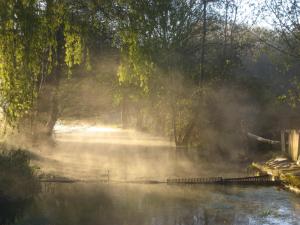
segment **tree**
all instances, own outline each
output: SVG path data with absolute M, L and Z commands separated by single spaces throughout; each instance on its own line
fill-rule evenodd
M 299 19 L 300 11 L 300 6 L 298 1 L 292 0 L 276 1 L 272 1 L 266 0 L 263 10 L 265 14 L 269 15 L 272 19 L 272 27 L 275 33 L 274 35 L 269 37 L 262 40 L 263 41 L 277 52 L 273 58 L 276 63 L 277 68 L 283 74 L 290 79 L 290 83 L 285 86 L 284 94 L 279 96 L 279 100 L 286 102 L 293 108 L 296 108 L 300 99 L 298 91 L 299 87 L 298 74 L 296 71 L 299 66 L 300 53 L 300 23 Z
M 122 84 L 128 83 L 136 86 L 146 93 L 151 104 L 160 106 L 163 104 L 156 104 L 160 101 L 168 105 L 165 115 L 165 121 L 171 126 L 175 144 L 187 146 L 196 124 L 199 119 L 199 110 L 202 106 L 200 97 L 205 90 L 206 85 L 217 79 L 224 79 L 229 73 L 230 69 L 238 64 L 241 45 L 234 39 L 237 31 L 236 23 L 237 5 L 228 1 L 184 1 L 168 0 L 157 2 L 145 0 L 143 1 L 123 1 L 121 6 L 124 10 L 124 15 L 120 21 L 119 31 L 121 54 L 121 63 L 119 71 L 119 79 Z M 223 8 L 225 15 L 221 14 Z
M 85 65 L 86 69 L 90 69 L 90 58 L 89 43 L 92 39 L 89 35 L 92 28 L 100 24 L 100 18 L 95 19 L 95 15 L 89 8 L 90 1 L 61 1 L 47 0 L 41 1 L 37 0 L 15 1 L 0 1 L 0 53 L 1 105 L 7 121 L 12 126 L 22 126 L 30 121 L 31 129 L 35 129 L 34 121 L 38 127 L 42 127 L 43 132 L 50 134 L 58 117 L 58 92 L 60 80 L 63 78 L 71 75 L 73 69 L 78 67 L 78 65 Z

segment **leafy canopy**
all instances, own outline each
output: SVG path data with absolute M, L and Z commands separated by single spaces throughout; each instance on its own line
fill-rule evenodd
M 69 72 L 73 66 L 82 63 L 85 51 L 85 42 L 82 34 L 84 30 L 80 21 L 74 19 L 74 14 L 80 13 L 70 2 L 66 1 L 44 0 L 22 0 L 18 1 L 10 0 L 5 1 L 0 1 L 0 98 L 0 103 L 8 122 L 12 124 L 25 115 L 29 114 L 34 105 L 39 93 L 40 89 L 44 83 L 47 76 L 59 76 L 54 73 L 56 67 L 61 66 L 68 68 Z M 64 56 L 59 56 L 60 52 L 63 52 Z

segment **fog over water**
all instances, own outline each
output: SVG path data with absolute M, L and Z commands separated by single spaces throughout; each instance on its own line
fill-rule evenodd
M 58 124 L 55 129 L 55 145 L 46 147 L 42 145 L 32 150 L 37 156 L 33 163 L 39 165 L 42 171 L 53 174 L 87 181 L 94 180 L 93 182 L 83 182 L 67 184 L 55 183 L 46 183 L 42 185 L 42 192 L 35 198 L 30 201 L 2 205 L 0 201 L 0 220 L 5 224 L 40 224 L 86 225 L 181 225 L 256 224 L 299 224 L 300 218 L 300 201 L 299 197 L 291 193 L 273 187 L 257 186 L 195 185 L 181 185 L 126 183 L 122 181 L 133 181 L 150 179 L 163 181 L 169 177 L 223 176 L 225 177 L 246 175 L 246 169 L 237 163 L 226 164 L 220 160 L 209 161 L 197 156 L 196 151 L 180 152 L 168 140 L 131 130 L 124 130 L 116 128 L 76 124 Z M 111 177 L 110 183 L 101 182 L 102 176 L 109 169 Z
M 66 177 L 85 180 L 92 179 L 98 179 L 109 170 L 111 179 L 116 181 L 141 180 L 149 179 L 163 181 L 170 177 L 221 176 L 237 176 L 244 175 L 246 170 L 244 169 L 237 170 L 238 164 L 228 164 L 219 160 L 211 163 L 198 156 L 196 150 L 182 151 L 177 150 L 172 142 L 163 138 L 158 137 L 132 130 L 125 130 L 118 128 L 95 126 L 84 124 L 66 125 L 61 123 L 55 126 L 55 142 L 54 146 L 46 147 L 40 146 L 34 150 L 36 154 L 41 157 L 36 162 L 44 172 Z

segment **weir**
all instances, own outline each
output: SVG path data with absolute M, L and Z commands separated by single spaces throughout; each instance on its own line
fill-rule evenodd
M 172 184 L 228 184 L 249 185 L 280 185 L 281 183 L 280 179 L 279 178 L 267 175 L 263 175 L 261 176 L 252 176 L 248 177 L 232 178 L 212 177 L 206 178 L 183 178 L 167 179 L 167 183 Z
M 111 180 L 107 179 L 105 183 L 123 183 L 146 184 L 159 184 L 163 183 L 172 184 L 219 184 L 228 185 L 232 184 L 239 185 L 280 185 L 281 181 L 279 178 L 267 175 L 262 175 L 260 176 L 255 176 L 235 178 L 210 177 L 185 178 L 178 178 L 166 179 L 166 181 L 148 180 L 135 180 L 131 181 Z M 46 183 L 66 183 L 87 182 L 103 182 L 103 180 L 75 180 L 64 178 L 56 178 L 54 177 L 49 179 L 42 179 L 39 181 Z

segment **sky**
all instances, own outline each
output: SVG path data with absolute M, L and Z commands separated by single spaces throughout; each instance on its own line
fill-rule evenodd
M 234 0 L 241 2 L 241 7 L 238 11 L 238 22 L 240 22 L 247 23 L 249 26 L 258 27 L 256 26 L 272 29 L 272 19 L 273 21 L 272 15 L 268 14 L 265 12 L 261 12 L 261 10 L 265 4 L 265 0 Z

